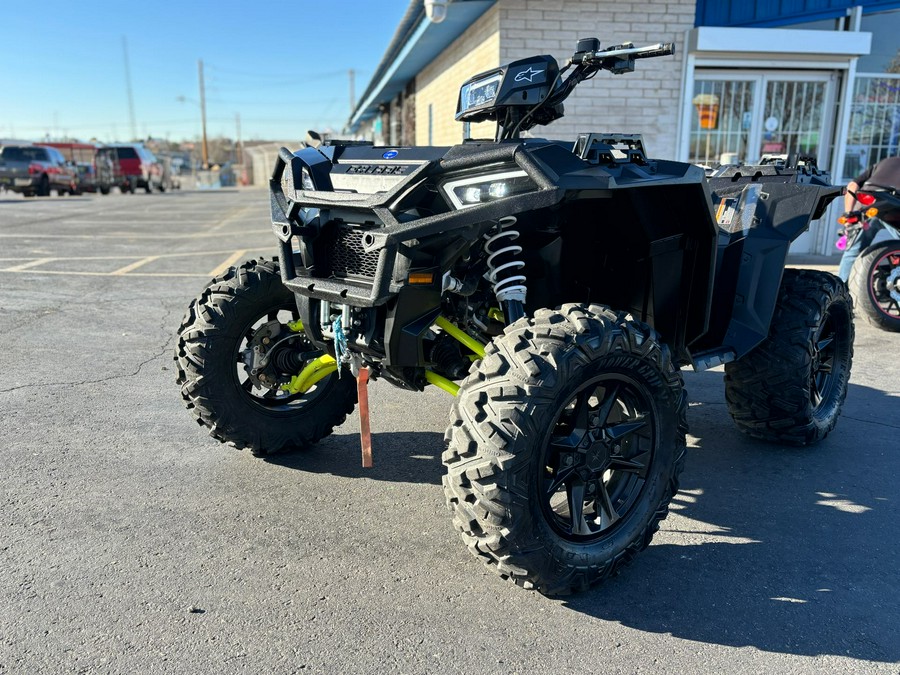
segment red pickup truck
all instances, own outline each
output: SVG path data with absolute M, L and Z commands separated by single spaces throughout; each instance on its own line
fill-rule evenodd
M 7 145 L 0 148 L 0 186 L 8 190 L 21 193 L 26 197 L 41 196 L 49 196 L 52 188 L 56 190 L 58 195 L 79 193 L 76 170 L 56 148 L 31 145 Z
M 154 155 L 140 144 L 126 144 L 105 146 L 98 149 L 95 159 L 98 186 L 101 192 L 107 193 L 111 187 L 118 186 L 122 192 L 133 192 L 138 188 L 142 188 L 148 193 L 154 190 L 164 191 L 165 187 L 163 180 L 163 167 Z

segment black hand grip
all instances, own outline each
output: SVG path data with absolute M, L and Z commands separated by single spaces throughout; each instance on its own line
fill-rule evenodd
M 635 59 L 649 58 L 672 55 L 675 55 L 675 43 L 661 43 L 659 49 L 638 52 L 633 55 Z

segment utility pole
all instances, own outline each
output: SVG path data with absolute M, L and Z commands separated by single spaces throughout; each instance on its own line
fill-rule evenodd
M 241 135 L 241 123 L 240 114 L 236 112 L 236 137 L 237 141 L 236 146 L 237 151 L 236 154 L 236 164 L 243 164 L 243 147 Z
M 205 90 L 203 64 L 202 59 L 198 59 L 199 89 L 201 114 L 202 132 L 202 168 L 205 170 L 209 168 L 208 144 L 207 139 L 206 116 Z
M 355 108 L 355 73 L 354 69 L 349 69 L 349 74 L 350 113 L 351 117 Z
M 137 140 L 137 128 L 135 116 L 133 97 L 127 46 L 127 41 L 124 35 L 122 39 L 124 60 L 126 83 L 131 133 L 131 140 Z

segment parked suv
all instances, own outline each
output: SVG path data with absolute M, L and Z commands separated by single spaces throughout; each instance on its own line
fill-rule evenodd
M 78 193 L 77 175 L 74 167 L 67 163 L 62 154 L 55 148 L 30 145 L 7 145 L 0 148 L 0 186 L 12 191 L 21 193 L 27 197 L 40 196 L 49 196 L 51 189 L 57 189 L 59 196 L 65 193 L 74 194 Z
M 101 191 L 105 193 L 113 186 L 118 186 L 122 192 L 134 192 L 136 188 L 142 188 L 148 193 L 155 189 L 161 191 L 165 190 L 162 166 L 154 155 L 140 144 L 106 146 L 98 149 L 95 161 L 97 172 L 97 182 Z

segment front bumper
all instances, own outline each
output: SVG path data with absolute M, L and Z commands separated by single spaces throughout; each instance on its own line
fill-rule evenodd
M 433 180 L 444 173 L 482 167 L 487 159 L 482 155 L 423 163 L 403 181 L 386 191 L 373 194 L 341 193 L 331 191 L 298 189 L 304 167 L 314 175 L 323 169 L 313 167 L 325 161 L 315 150 L 307 149 L 294 153 L 282 147 L 270 184 L 270 201 L 273 229 L 279 240 L 282 279 L 288 288 L 301 296 L 361 307 L 377 307 L 396 296 L 405 285 L 411 261 L 410 248 L 419 240 L 453 231 L 460 237 L 474 241 L 503 216 L 550 207 L 560 202 L 564 194 L 531 156 L 516 145 L 501 145 L 490 153 L 490 161 L 516 164 L 530 176 L 537 186 L 536 191 L 464 209 L 399 221 L 393 208 L 408 189 L 423 180 Z M 313 254 L 323 226 L 336 221 L 358 227 L 352 234 L 356 262 L 361 262 L 365 273 L 346 276 L 333 274 L 331 262 Z

